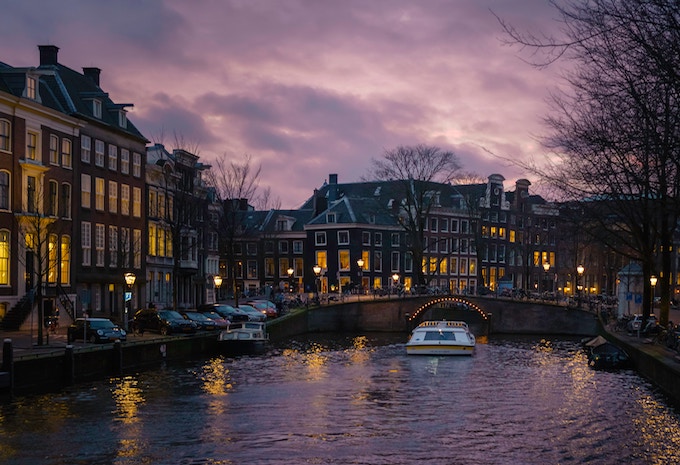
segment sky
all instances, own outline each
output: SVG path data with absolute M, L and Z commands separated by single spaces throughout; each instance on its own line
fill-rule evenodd
M 241 163 L 249 155 L 254 168 L 260 166 L 260 192 L 269 186 L 276 207 L 297 208 L 334 173 L 341 183 L 370 179 L 371 160 L 398 146 L 424 144 L 455 152 L 465 170 L 485 178 L 497 172 L 506 178 L 506 189 L 512 190 L 516 179 L 533 177 L 510 160 L 539 159 L 545 151 L 537 140 L 547 131 L 542 122 L 549 110 L 547 98 L 559 78 L 557 69 L 538 69 L 527 64 L 526 52 L 507 45 L 496 15 L 521 30 L 551 32 L 557 14 L 546 0 L 0 0 L 0 61 L 16 67 L 39 65 L 38 45 L 57 45 L 60 63 L 81 72 L 83 67 L 101 68 L 101 86 L 116 103 L 134 103 L 128 117 L 152 143 L 163 143 L 170 151 L 178 138 L 208 165 L 219 159 Z

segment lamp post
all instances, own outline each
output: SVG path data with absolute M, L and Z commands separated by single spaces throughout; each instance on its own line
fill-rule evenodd
M 543 263 L 543 268 L 545 272 L 545 277 L 544 281 L 547 285 L 548 281 L 548 272 L 550 268 L 550 263 L 546 261 L 546 262 Z M 545 291 L 547 292 L 548 291 L 547 286 L 546 287 Z M 552 287 L 550 290 L 552 291 Z
M 295 270 L 291 267 L 290 266 L 287 270 L 288 277 L 289 283 L 289 292 L 292 293 L 293 291 L 292 282 L 292 278 L 294 271 Z
M 399 279 L 399 275 L 398 273 L 394 273 L 392 276 L 394 293 L 397 294 L 397 286 Z
M 313 267 L 313 271 L 316 277 L 315 281 L 316 289 L 316 295 L 317 303 L 319 300 L 319 283 L 320 279 L 321 267 L 317 264 Z
M 124 279 L 127 286 L 128 290 L 125 296 L 125 306 L 124 313 L 123 326 L 126 331 L 128 330 L 128 322 L 129 312 L 132 306 L 132 289 L 136 280 L 136 276 L 133 272 L 129 272 L 124 274 Z
M 582 288 L 579 282 L 583 274 L 585 269 L 584 269 L 583 265 L 579 264 L 577 267 L 577 280 L 578 302 L 578 307 L 580 310 L 581 306 L 581 294 Z
M 655 287 L 659 279 L 655 276 L 653 274 L 650 278 L 651 290 L 651 300 L 650 311 L 650 315 L 654 315 L 654 305 L 655 291 Z
M 223 280 L 222 276 L 218 275 L 214 275 L 213 280 L 215 287 L 216 291 L 215 300 L 215 304 L 216 302 L 217 304 L 218 300 L 219 289 L 223 281 Z
M 358 299 L 356 300 L 360 300 L 360 297 L 363 290 L 363 273 L 364 261 L 362 257 L 357 260 L 357 264 L 359 268 L 359 279 L 360 277 L 359 288 Z

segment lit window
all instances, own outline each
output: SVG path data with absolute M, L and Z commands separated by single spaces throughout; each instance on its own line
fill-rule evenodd
M 9 231 L 5 230 L 0 230 L 0 285 L 9 285 L 9 273 L 10 251 Z
M 109 212 L 115 214 L 118 210 L 118 186 L 117 182 L 113 181 L 109 181 L 109 190 L 108 194 L 109 204 Z
M 105 187 L 105 179 L 97 177 L 95 180 L 95 206 L 96 210 L 100 211 L 104 211 Z
M 138 187 L 133 187 L 133 215 L 136 219 L 141 217 L 141 198 L 142 200 L 141 189 Z
M 26 83 L 26 98 L 30 99 L 35 100 L 37 96 L 37 81 L 35 77 L 31 76 L 27 76 Z
M 129 216 L 130 212 L 130 186 L 126 184 L 121 184 L 121 214 L 126 215 L 124 216 Z
M 70 285 L 70 273 L 71 251 L 71 241 L 69 236 L 65 235 L 61 237 L 60 256 L 60 283 L 63 285 Z

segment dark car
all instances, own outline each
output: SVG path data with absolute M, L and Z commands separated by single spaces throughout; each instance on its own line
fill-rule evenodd
M 266 321 L 267 317 L 265 313 L 255 308 L 250 305 L 241 304 L 237 308 L 248 314 L 250 321 L 254 321 L 261 322 Z
M 212 311 L 227 319 L 231 322 L 248 321 L 250 320 L 249 315 L 241 310 L 226 304 L 205 304 L 198 307 L 198 312 Z
M 202 313 L 195 311 L 182 311 L 181 314 L 184 318 L 195 323 L 198 330 L 202 331 L 209 330 L 216 330 L 217 326 L 216 322 L 211 319 L 207 316 Z
M 276 318 L 278 315 L 278 311 L 276 306 L 273 302 L 266 300 L 250 300 L 245 303 L 251 306 L 262 312 L 269 318 Z
M 182 317 L 181 313 L 171 310 L 158 310 L 151 308 L 149 309 L 142 309 L 135 313 L 133 320 L 133 327 L 134 331 L 141 334 L 145 331 L 155 331 L 162 335 L 177 334 L 186 334 L 195 333 L 197 329 L 196 324 Z
M 218 329 L 226 329 L 230 322 L 217 313 L 213 311 L 206 311 L 200 313 L 204 315 L 212 320 L 216 323 Z
M 102 343 L 111 342 L 117 340 L 126 341 L 126 332 L 110 320 L 105 318 L 77 318 L 73 324 L 68 327 L 67 332 L 67 337 L 69 342 L 77 340 L 86 340 L 93 343 Z

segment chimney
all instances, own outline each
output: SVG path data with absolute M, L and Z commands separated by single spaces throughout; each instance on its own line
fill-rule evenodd
M 338 186 L 337 187 L 338 179 L 338 175 L 336 174 L 329 174 L 329 185 L 328 198 L 329 202 L 333 202 L 337 200 L 337 196 Z
M 59 48 L 53 45 L 39 45 L 40 59 L 40 66 L 58 65 L 58 54 Z
M 100 77 L 101 69 L 94 67 L 84 67 L 83 69 L 83 73 L 85 77 L 92 81 L 95 85 L 99 87 L 100 83 Z

